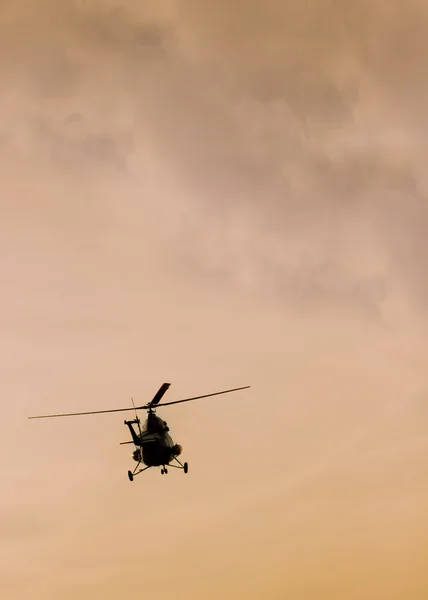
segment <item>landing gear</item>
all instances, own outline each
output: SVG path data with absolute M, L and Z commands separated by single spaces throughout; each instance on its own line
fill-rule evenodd
M 181 466 L 173 465 L 175 464 L 170 464 L 170 466 L 175 468 L 182 469 L 183 469 L 186 474 L 188 473 L 188 464 L 186 461 L 183 465 L 174 455 L 173 459 Z
M 140 462 L 133 471 L 128 470 L 128 477 L 131 482 L 133 481 L 135 476 L 148 469 L 152 467 L 146 466 L 145 468 L 138 470 Z M 188 472 L 188 464 L 186 461 L 183 465 L 176 457 L 173 457 L 175 461 L 179 464 L 179 466 L 174 464 L 168 464 L 168 467 L 172 467 L 183 470 L 186 475 Z M 168 468 L 164 465 L 161 470 L 161 475 L 168 474 Z
M 150 466 L 146 466 L 146 467 L 137 471 L 139 465 L 137 465 L 137 466 L 133 472 L 132 473 L 129 469 L 128 473 L 128 477 L 131 482 L 134 480 L 134 476 L 135 476 L 146 470 L 150 468 Z

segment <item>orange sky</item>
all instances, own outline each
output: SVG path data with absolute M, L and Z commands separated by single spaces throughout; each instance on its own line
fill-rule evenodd
M 399 1 L 216 2 L 155 1 L 136 9 L 132 1 L 2 1 L 0 12 L 0 211 L 2 439 L 0 513 L 0 598 L 7 600 L 114 600 L 137 594 L 175 600 L 210 599 L 325 600 L 425 600 L 428 592 L 426 561 L 428 538 L 426 327 L 428 218 L 426 160 L 428 7 L 415 0 Z M 148 401 L 164 381 L 171 382 L 168 400 L 249 384 L 250 390 L 161 410 L 190 467 L 188 477 L 175 470 L 166 477 L 152 469 L 129 484 L 126 473 L 133 463 L 121 414 L 28 422 L 29 414 L 115 408 Z

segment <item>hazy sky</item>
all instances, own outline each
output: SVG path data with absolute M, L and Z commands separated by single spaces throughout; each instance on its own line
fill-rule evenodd
M 418 0 L 340 0 L 200 2 L 156 0 L 138 8 L 131 1 L 3 0 L 0 6 L 0 140 L 1 396 L 0 597 L 5 600 L 115 600 L 137 595 L 176 600 L 210 599 L 325 600 L 425 600 L 428 593 L 426 558 L 428 539 L 428 394 L 425 371 L 428 348 L 428 208 L 427 204 L 428 4 Z M 28 422 L 28 414 L 114 408 L 149 400 L 163 381 L 171 382 L 168 400 L 249 384 L 250 390 L 161 410 L 189 465 L 189 475 L 174 470 L 166 477 L 151 469 L 129 484 L 126 473 L 133 465 L 123 414 Z

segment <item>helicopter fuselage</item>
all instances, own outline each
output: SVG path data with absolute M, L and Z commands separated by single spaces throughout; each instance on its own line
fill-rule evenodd
M 149 412 L 145 423 L 140 433 L 134 430 L 133 424 L 138 424 L 138 420 L 129 421 L 125 421 L 129 428 L 134 444 L 136 448 L 133 453 L 133 459 L 137 462 L 141 462 L 150 467 L 166 466 L 177 456 L 181 454 L 183 448 L 179 445 L 174 443 L 169 433 L 169 428 L 166 422 L 164 421 L 153 412 Z

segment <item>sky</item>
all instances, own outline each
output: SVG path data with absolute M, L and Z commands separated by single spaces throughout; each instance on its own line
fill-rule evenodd
M 0 142 L 1 396 L 0 596 L 6 600 L 114 600 L 136 594 L 183 600 L 206 598 L 288 600 L 421 600 L 427 597 L 428 489 L 427 329 L 427 99 L 428 5 L 416 0 L 354 0 L 196 2 L 192 0 L 123 1 L 2 0 L 0 7 Z M 29 415 L 115 408 L 147 403 L 164 381 L 171 382 L 165 401 L 247 385 L 247 390 L 159 410 L 189 464 L 189 474 L 171 469 L 166 478 L 153 468 L 129 483 L 126 471 L 134 466 L 123 420 L 128 413 L 29 422 Z

